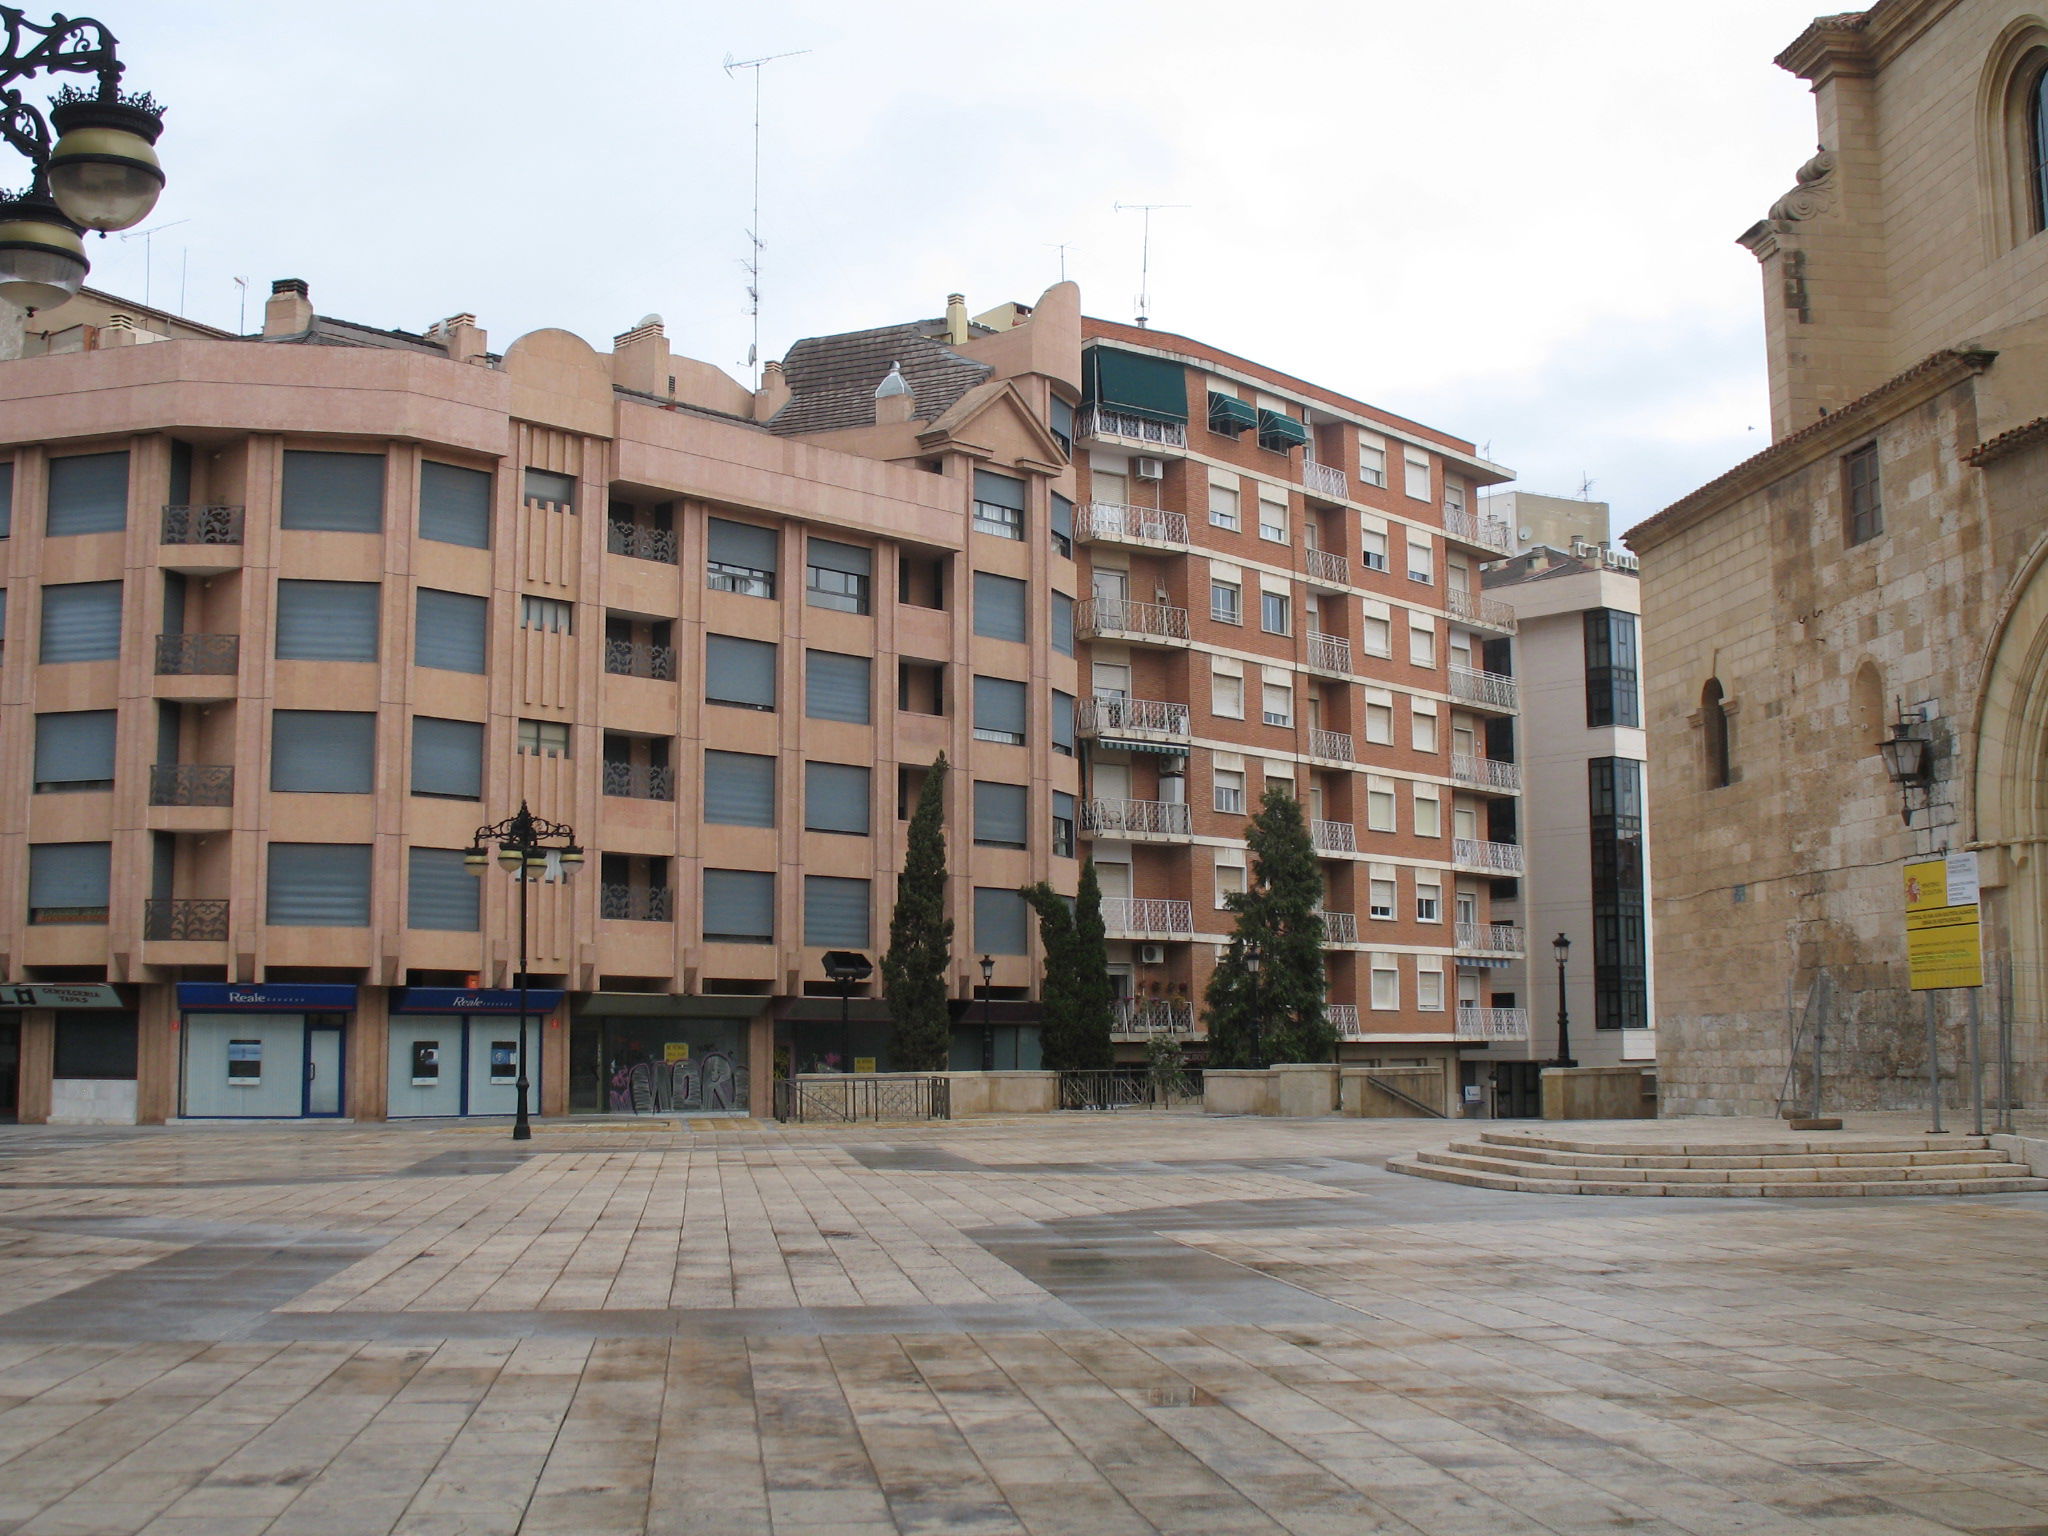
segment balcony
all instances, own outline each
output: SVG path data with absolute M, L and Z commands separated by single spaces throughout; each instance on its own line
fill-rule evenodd
M 1187 739 L 1189 724 L 1189 707 L 1176 702 L 1098 696 L 1079 699 L 1076 708 L 1076 732 L 1082 736 L 1139 735 Z
M 238 672 L 240 636 L 233 634 L 161 634 L 156 639 L 155 671 L 159 675 L 192 676 L 233 676 Z
M 611 553 L 674 566 L 678 564 L 678 545 L 676 531 L 642 526 L 625 520 L 614 519 L 609 522 L 607 549 Z
M 649 766 L 609 760 L 603 764 L 602 793 L 609 797 L 654 801 L 671 802 L 675 799 L 674 770 L 671 766 Z
M 1355 761 L 1353 739 L 1351 734 L 1311 728 L 1309 735 L 1309 753 L 1314 757 L 1344 762 Z
M 1518 689 L 1515 680 L 1509 676 L 1454 665 L 1449 668 L 1450 692 L 1455 699 L 1487 709 L 1505 713 L 1517 710 Z
M 1111 897 L 1103 898 L 1100 905 L 1105 932 L 1109 937 L 1123 939 L 1170 939 L 1191 937 L 1193 933 L 1192 906 L 1189 900 Z
M 1448 587 L 1447 592 L 1447 609 L 1453 617 L 1466 623 L 1496 629 L 1506 633 L 1516 633 L 1518 623 L 1515 611 L 1508 605 L 1458 587 Z
M 1116 598 L 1089 598 L 1076 603 L 1074 612 L 1075 632 L 1082 638 L 1108 638 L 1145 643 L 1186 643 L 1189 637 L 1188 611 L 1181 607 Z
M 148 803 L 153 806 L 185 806 L 218 807 L 232 806 L 234 799 L 235 769 L 228 765 L 155 764 L 150 767 Z
M 1352 671 L 1351 643 L 1346 638 L 1309 631 L 1305 637 L 1307 644 L 1307 666 L 1318 670 L 1348 674 Z
M 1455 951 L 1460 954 L 1500 959 L 1522 958 L 1526 952 L 1525 931 L 1517 925 L 1502 923 L 1483 924 L 1460 922 L 1455 924 Z
M 1353 823 L 1341 821 L 1321 820 L 1312 820 L 1309 825 L 1316 850 L 1320 853 L 1353 853 L 1357 852 L 1355 828 Z
M 1356 1004 L 1326 1003 L 1325 1007 L 1326 1015 L 1339 1039 L 1354 1040 L 1363 1038 L 1359 1009 Z
M 229 938 L 229 900 L 217 898 L 150 898 L 145 901 L 143 935 L 146 941 L 179 941 L 222 942 Z
M 1450 776 L 1454 781 L 1482 789 L 1517 794 L 1522 787 L 1519 764 L 1480 756 L 1453 753 L 1450 760 Z
M 672 646 L 608 638 L 605 643 L 605 671 L 610 674 L 670 682 L 675 681 L 675 652 Z
M 669 887 L 635 887 L 627 884 L 605 883 L 600 888 L 600 915 L 603 919 L 657 922 L 670 922 L 673 915 L 673 893 Z
M 1090 503 L 1076 508 L 1075 536 L 1083 542 L 1119 543 L 1186 550 L 1191 544 L 1188 520 L 1182 513 L 1113 503 Z
M 1309 495 L 1331 502 L 1342 503 L 1348 500 L 1348 477 L 1343 471 L 1331 466 L 1308 459 L 1302 466 L 1302 482 Z
M 1190 1036 L 1194 1030 L 1195 1017 L 1193 1003 L 1190 999 L 1134 998 L 1114 999 L 1111 1032 L 1113 1040 L 1144 1040 L 1164 1036 Z
M 1186 803 L 1120 799 L 1092 799 L 1081 802 L 1082 831 L 1098 836 L 1180 838 L 1193 836 L 1190 807 Z
M 1138 443 L 1153 449 L 1186 450 L 1187 430 L 1184 422 L 1155 420 L 1099 405 L 1091 405 L 1077 416 L 1076 433 L 1078 439 L 1111 439 L 1125 443 Z
M 1460 1006 L 1456 1011 L 1455 1036 L 1461 1040 L 1526 1041 L 1529 1035 L 1527 1010 L 1523 1008 Z
M 1339 586 L 1348 584 L 1350 580 L 1348 557 L 1318 548 L 1310 548 L 1305 551 L 1305 570 L 1309 581 L 1320 584 Z
M 1462 870 L 1500 876 L 1520 876 L 1524 871 L 1524 852 L 1520 845 L 1453 837 L 1452 842 L 1452 860 L 1454 867 Z
M 161 510 L 160 542 L 169 545 L 239 546 L 243 543 L 244 508 L 240 506 L 214 505 L 183 505 L 165 504 Z
M 1358 940 L 1357 920 L 1354 913 L 1346 912 L 1318 911 L 1324 926 L 1324 943 L 1329 944 L 1356 944 Z
M 1447 539 L 1463 543 L 1493 554 L 1506 555 L 1512 551 L 1511 532 L 1506 522 L 1498 518 L 1477 516 L 1465 510 L 1446 508 L 1444 512 L 1444 531 Z

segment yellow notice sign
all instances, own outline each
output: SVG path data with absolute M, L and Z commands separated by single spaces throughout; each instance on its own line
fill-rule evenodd
M 686 1062 L 690 1059 L 691 1047 L 688 1042 L 671 1042 L 664 1043 L 664 1060 L 668 1063 Z
M 1981 934 L 1976 854 L 1962 853 L 1907 865 L 1903 871 L 1910 986 L 1914 991 L 1982 986 Z
M 854 1071 L 859 1074 L 874 1074 L 877 1069 L 877 1058 L 871 1057 L 854 1057 Z

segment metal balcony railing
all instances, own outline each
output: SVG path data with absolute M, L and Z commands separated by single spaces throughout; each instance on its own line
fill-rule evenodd
M 1182 607 L 1116 598 L 1091 598 L 1075 603 L 1074 621 L 1077 634 L 1083 637 L 1110 635 L 1126 638 L 1185 642 L 1189 639 L 1188 612 Z
M 1447 537 L 1505 555 L 1511 551 L 1511 535 L 1507 523 L 1497 518 L 1476 516 L 1469 511 L 1447 508 L 1444 512 L 1444 530 Z
M 1348 673 L 1352 671 L 1351 647 L 1348 639 L 1311 631 L 1306 634 L 1307 648 L 1307 663 L 1310 667 L 1322 670 Z
M 1464 621 L 1498 629 L 1511 633 L 1516 631 L 1518 623 L 1514 609 L 1509 605 L 1455 586 L 1447 588 L 1447 608 L 1454 617 Z
M 1524 872 L 1524 853 L 1520 845 L 1453 837 L 1452 842 L 1452 859 L 1455 867 L 1494 874 L 1518 876 Z
M 1313 728 L 1310 731 L 1310 756 L 1347 762 L 1354 760 L 1353 738 L 1350 734 Z
M 1312 820 L 1310 824 L 1313 842 L 1318 852 L 1334 852 L 1349 853 L 1356 852 L 1356 834 L 1354 824 L 1342 821 Z
M 605 641 L 605 670 L 609 674 L 672 682 L 675 678 L 675 652 L 672 646 L 612 639 Z
M 165 634 L 157 636 L 155 666 L 157 675 L 212 676 L 232 676 L 238 672 L 240 635 L 232 634 Z
M 233 805 L 235 770 L 229 765 L 156 764 L 150 767 L 149 804 L 160 806 L 192 806 L 223 807 Z
M 1517 1007 L 1483 1007 L 1461 1006 L 1456 1010 L 1455 1036 L 1460 1039 L 1527 1040 L 1529 1032 L 1527 1009 Z
M 675 798 L 673 766 L 646 766 L 607 760 L 603 765 L 602 791 L 605 796 L 655 801 L 672 802 Z
M 678 564 L 678 540 L 675 530 L 648 527 L 614 518 L 609 525 L 607 548 L 612 553 L 674 566 Z
M 606 919 L 664 922 L 671 921 L 673 914 L 673 893 L 669 887 L 649 887 L 637 888 L 626 884 L 604 883 L 600 892 L 600 916 Z
M 1185 422 L 1163 422 L 1097 405 L 1083 410 L 1077 418 L 1077 436 L 1083 439 L 1109 437 L 1140 442 L 1163 448 L 1185 449 L 1187 439 Z
M 1324 939 L 1326 944 L 1354 944 L 1359 941 L 1356 914 L 1349 912 L 1324 911 L 1318 912 L 1324 924 Z
M 238 546 L 244 542 L 244 508 L 240 506 L 164 504 L 162 508 L 160 542 L 171 545 L 197 545 Z
M 1504 958 L 1520 957 L 1526 953 L 1525 931 L 1517 925 L 1502 923 L 1484 924 L 1460 922 L 1455 924 L 1455 948 L 1458 952 Z
M 1501 710 L 1511 711 L 1517 708 L 1518 689 L 1515 680 L 1509 676 L 1453 665 L 1449 669 L 1451 695 L 1459 700 Z
M 1348 478 L 1345 472 L 1332 466 L 1306 459 L 1302 467 L 1303 474 L 1302 483 L 1309 493 L 1322 499 L 1340 502 L 1348 500 Z
M 1193 1002 L 1189 999 L 1127 998 L 1114 999 L 1111 1032 L 1114 1039 L 1146 1039 L 1158 1036 L 1192 1035 L 1195 1019 Z
M 1076 509 L 1076 537 L 1085 542 L 1124 542 L 1165 545 L 1186 548 L 1191 543 L 1188 519 L 1178 512 L 1112 503 L 1089 503 Z
M 1095 696 L 1077 700 L 1076 731 L 1082 735 L 1143 732 L 1185 738 L 1189 733 L 1189 707 L 1178 702 Z
M 1515 792 L 1521 789 L 1520 769 L 1518 764 L 1480 756 L 1453 753 L 1451 757 L 1451 777 L 1459 782 L 1487 788 Z
M 1310 548 L 1305 551 L 1305 571 L 1311 581 L 1329 584 L 1342 585 L 1349 583 L 1349 561 L 1346 556 L 1317 548 Z
M 1335 1003 L 1325 1003 L 1326 1016 L 1340 1039 L 1358 1039 L 1362 1034 L 1359 1010 L 1357 1004 Z
M 1191 809 L 1186 803 L 1121 799 L 1088 799 L 1081 803 L 1083 831 L 1108 836 L 1192 836 Z
M 1148 936 L 1185 937 L 1193 934 L 1192 905 L 1190 901 L 1173 899 L 1112 897 L 1101 899 L 1101 910 L 1105 931 L 1115 937 L 1143 937 Z
M 144 939 L 151 941 L 187 941 L 220 942 L 228 939 L 230 902 L 226 899 L 206 898 L 148 898 L 144 905 Z

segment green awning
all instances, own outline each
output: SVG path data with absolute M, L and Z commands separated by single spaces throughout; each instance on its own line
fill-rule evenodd
M 1096 744 L 1098 749 L 1177 756 L 1186 756 L 1189 748 L 1184 744 L 1177 745 L 1144 741 L 1105 738 L 1099 738 Z
M 1262 408 L 1256 413 L 1260 446 L 1285 452 L 1294 447 L 1305 445 L 1309 440 L 1309 433 L 1305 424 L 1288 415 Z
M 1236 397 L 1211 392 L 1208 397 L 1209 426 L 1211 431 L 1237 435 L 1258 425 L 1258 414 L 1252 405 Z
M 1186 374 L 1182 364 L 1141 354 L 1116 351 L 1097 344 L 1085 353 L 1084 390 L 1088 403 L 1153 420 L 1180 423 L 1188 420 Z

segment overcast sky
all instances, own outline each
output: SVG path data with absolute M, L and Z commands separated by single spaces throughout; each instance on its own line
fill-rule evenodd
M 233 327 L 243 275 L 252 329 L 273 277 L 304 277 L 321 312 L 410 330 L 472 310 L 501 349 L 527 330 L 560 325 L 599 345 L 658 311 L 676 348 L 748 378 L 745 282 L 752 148 L 753 77 L 722 62 L 807 48 L 764 71 L 762 356 L 780 356 L 794 338 L 938 314 L 948 291 L 965 291 L 972 311 L 1035 296 L 1067 266 L 1092 314 L 1129 320 L 1139 286 L 1140 217 L 1115 203 L 1187 204 L 1152 215 L 1151 320 L 1485 444 L 1527 489 L 1608 499 L 1625 527 L 1767 444 L 1757 265 L 1733 240 L 1785 190 L 1814 145 L 1808 88 L 1770 62 L 1819 10 L 1810 0 L 1720 0 L 1708 10 L 1659 0 L 1466 0 L 1460 4 L 1061 0 L 1001 6 L 933 0 L 759 0 L 749 7 L 684 0 L 350 0 L 100 0 L 93 10 L 120 36 L 130 84 L 168 102 L 167 190 L 142 238 L 93 240 L 94 286 L 140 297 L 147 276 L 151 300 Z

